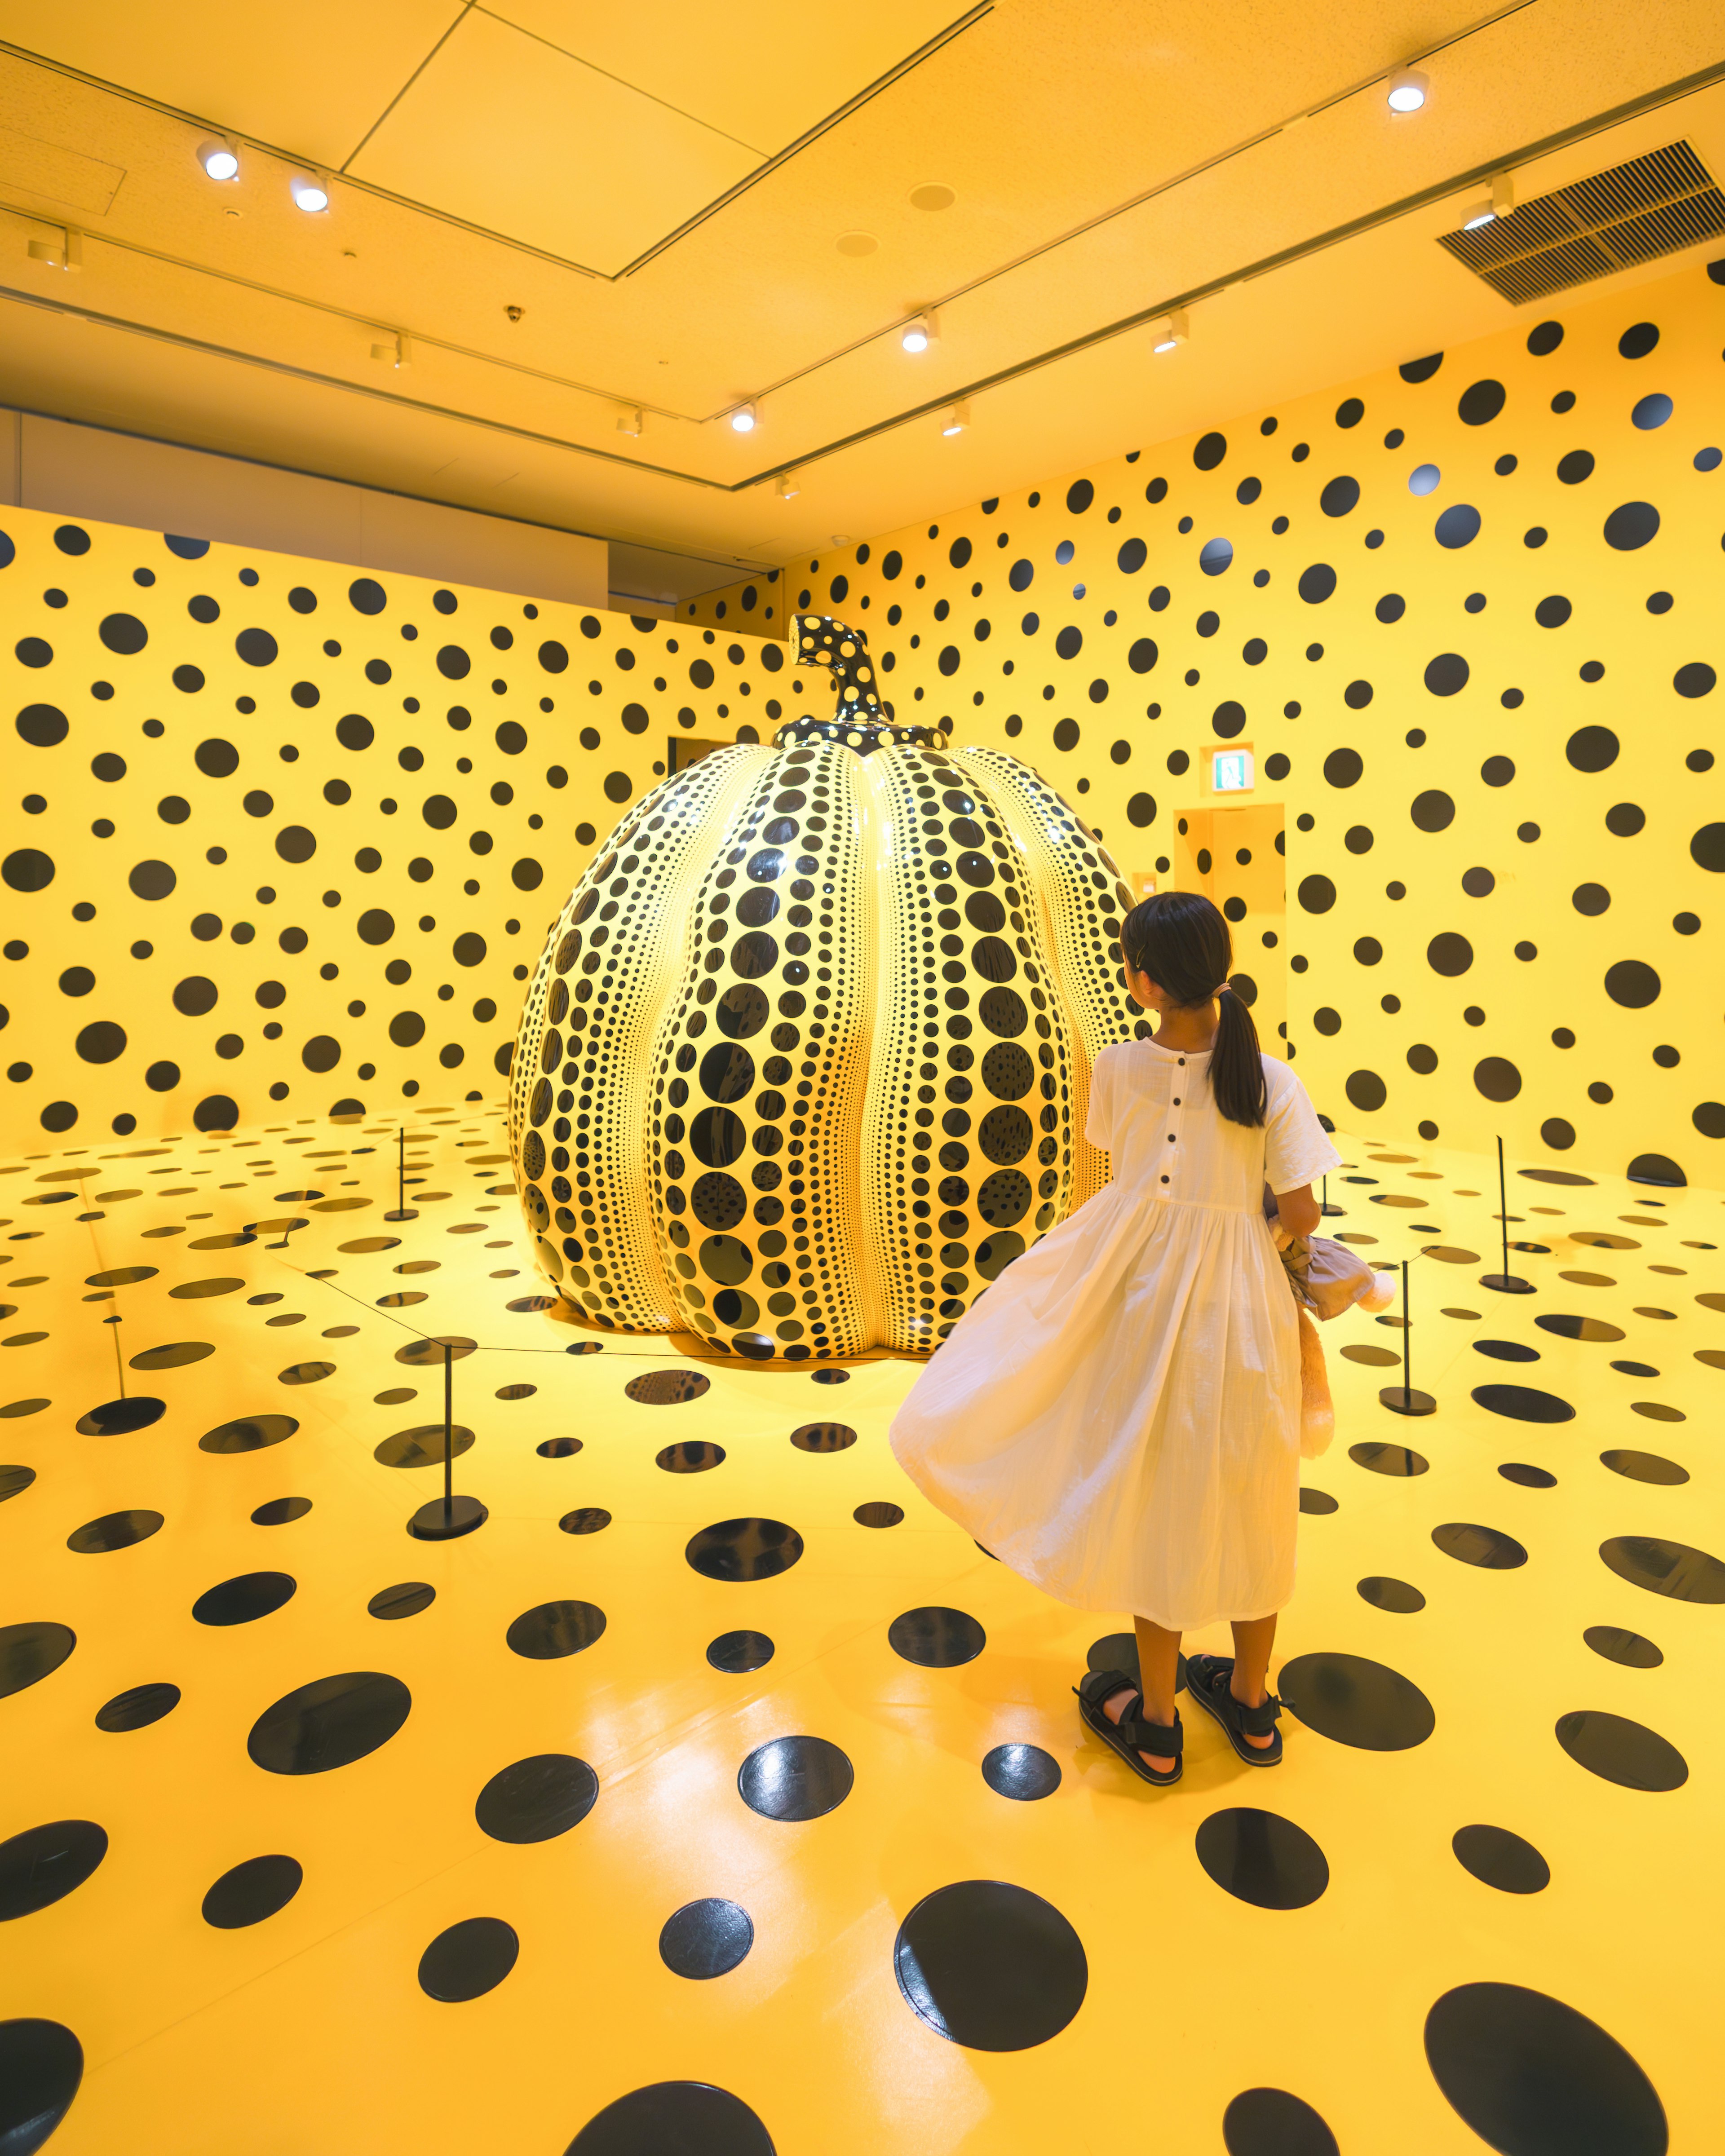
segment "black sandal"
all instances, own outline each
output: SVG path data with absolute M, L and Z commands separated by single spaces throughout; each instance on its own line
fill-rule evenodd
M 1282 1738 L 1274 1727 L 1281 1712 L 1281 1703 L 1267 1689 L 1264 1701 L 1258 1707 L 1246 1707 L 1231 1694 L 1234 1659 L 1200 1654 L 1187 1657 L 1188 1688 L 1193 1700 L 1220 1723 L 1238 1755 L 1250 1765 L 1265 1767 L 1280 1763 L 1283 1752 Z M 1246 1735 L 1271 1735 L 1272 1742 L 1262 1748 L 1246 1743 Z
M 1117 1753 L 1137 1776 L 1153 1786 L 1168 1787 L 1180 1780 L 1183 1771 L 1183 1730 L 1178 1711 L 1172 1727 L 1147 1721 L 1141 1714 L 1142 1697 L 1136 1698 L 1116 1723 L 1104 1712 L 1104 1702 L 1122 1689 L 1138 1693 L 1138 1682 L 1126 1672 L 1111 1670 L 1089 1672 L 1074 1691 L 1079 1699 L 1081 1716 L 1086 1727 Z M 1168 1772 L 1156 1772 L 1140 1757 L 1141 1750 L 1173 1758 L 1173 1765 Z

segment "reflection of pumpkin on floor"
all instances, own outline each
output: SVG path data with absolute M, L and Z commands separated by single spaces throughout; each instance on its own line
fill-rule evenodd
M 1000 1270 L 1107 1180 L 1107 1161 L 1082 1140 L 1090 1066 L 1103 1046 L 1148 1029 L 1124 990 L 1117 933 L 1132 896 L 1080 818 L 1030 768 L 994 750 L 947 751 L 948 718 L 900 725 L 881 705 L 863 634 L 826 617 L 796 616 L 794 665 L 831 670 L 838 709 L 782 724 L 772 747 L 739 743 L 671 775 L 625 818 L 552 924 L 528 993 L 511 1070 L 510 1136 L 539 1269 L 585 1322 L 626 1330 L 694 1333 L 716 1352 L 788 1362 L 932 1348 Z

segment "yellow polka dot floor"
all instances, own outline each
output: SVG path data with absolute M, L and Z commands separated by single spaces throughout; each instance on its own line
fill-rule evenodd
M 1246 2156 L 1479 2148 L 1627 2156 L 1717 2146 L 1714 1959 L 1725 1526 L 1715 1447 L 1725 1358 L 1722 1199 L 1509 1159 L 1507 1291 L 1495 1159 L 1347 1135 L 1327 1224 L 1384 1265 L 1407 1259 L 1414 1325 L 1354 1313 L 1326 1328 L 1338 1435 L 1306 1474 L 1299 1587 L 1277 1644 L 1286 1763 L 1255 1771 L 1194 1711 L 1183 1784 L 1152 1791 L 1081 1728 L 1070 1686 L 1130 1652 L 1122 1613 L 1069 1611 L 1009 1573 L 922 1502 L 894 1466 L 885 1433 L 916 1365 L 893 1358 L 804 1371 L 757 1369 L 554 1321 L 526 1257 L 495 1109 L 473 1107 L 127 1144 L 6 1163 L 0 1400 L 0 2018 L 8 2030 L 0 2142 L 9 2152 L 510 2152 L 608 2156 L 978 2156 L 1138 2144 Z M 487 1516 L 454 1539 L 416 1539 L 409 1519 L 442 1515 L 447 1339 L 454 1492 Z

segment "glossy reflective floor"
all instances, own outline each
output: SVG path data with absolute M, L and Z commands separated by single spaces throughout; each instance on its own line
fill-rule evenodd
M 1279 1643 L 1286 1763 L 1255 1771 L 1195 1712 L 1180 1787 L 1153 1791 L 1081 1730 L 1069 1686 L 1127 1650 L 1124 1612 L 1073 1613 L 1022 1584 L 925 1505 L 894 1469 L 884 1435 L 912 1365 L 777 1373 L 569 1331 L 535 1308 L 495 1114 L 432 1111 L 408 1129 L 412 1219 L 395 1220 L 394 1127 L 310 1124 L 156 1149 L 114 1145 L 5 1164 L 0 1244 L 0 2145 L 141 2156 L 375 2156 L 377 2151 L 721 2156 L 990 2156 L 1122 2145 L 1104 2084 L 1144 2094 L 1162 2148 L 1260 2156 L 1398 2150 L 1643 2156 L 1712 2146 L 1725 1517 L 1717 1437 L 1725 1389 L 1725 1207 L 1717 1194 L 1510 1177 L 1514 1295 L 1481 1286 L 1500 1270 L 1494 1171 L 1476 1158 L 1348 1141 L 1331 1222 L 1380 1262 L 1413 1256 L 1414 1380 L 1436 1412 L 1404 1419 L 1379 1403 L 1404 1374 L 1399 1314 L 1326 1327 L 1338 1436 L 1307 1471 L 1299 1589 Z M 441 1491 L 444 1371 L 427 1336 L 451 1337 L 455 1490 L 486 1512 L 470 1533 L 418 1540 L 408 1521 Z

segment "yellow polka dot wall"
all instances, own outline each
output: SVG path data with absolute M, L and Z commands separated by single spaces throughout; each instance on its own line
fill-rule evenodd
M 756 740 L 778 721 L 782 647 L 663 623 L 28 511 L 0 510 L 0 666 L 7 733 L 0 1050 L 9 1081 L 0 1094 L 0 1152 L 236 1127 L 292 1115 L 360 1112 L 382 1103 L 500 1096 L 527 973 L 548 919 L 621 812 L 663 774 L 673 739 Z
M 1076 803 L 1134 885 L 1203 888 L 1226 905 L 1269 1046 L 1286 1001 L 1286 1046 L 1320 1109 L 1352 1127 L 1481 1149 L 1657 1181 L 1722 1179 L 1718 908 L 1725 890 L 1725 790 L 1719 769 L 1722 533 L 1725 529 L 1725 260 L 1542 317 L 1530 309 L 1496 336 L 937 517 L 685 603 L 680 619 L 714 628 L 813 607 L 863 629 L 896 716 L 943 718 L 960 745 L 1010 747 Z M 1286 847 L 1286 920 L 1250 891 L 1226 889 L 1236 853 Z M 1247 803 L 1249 844 L 1222 839 Z

